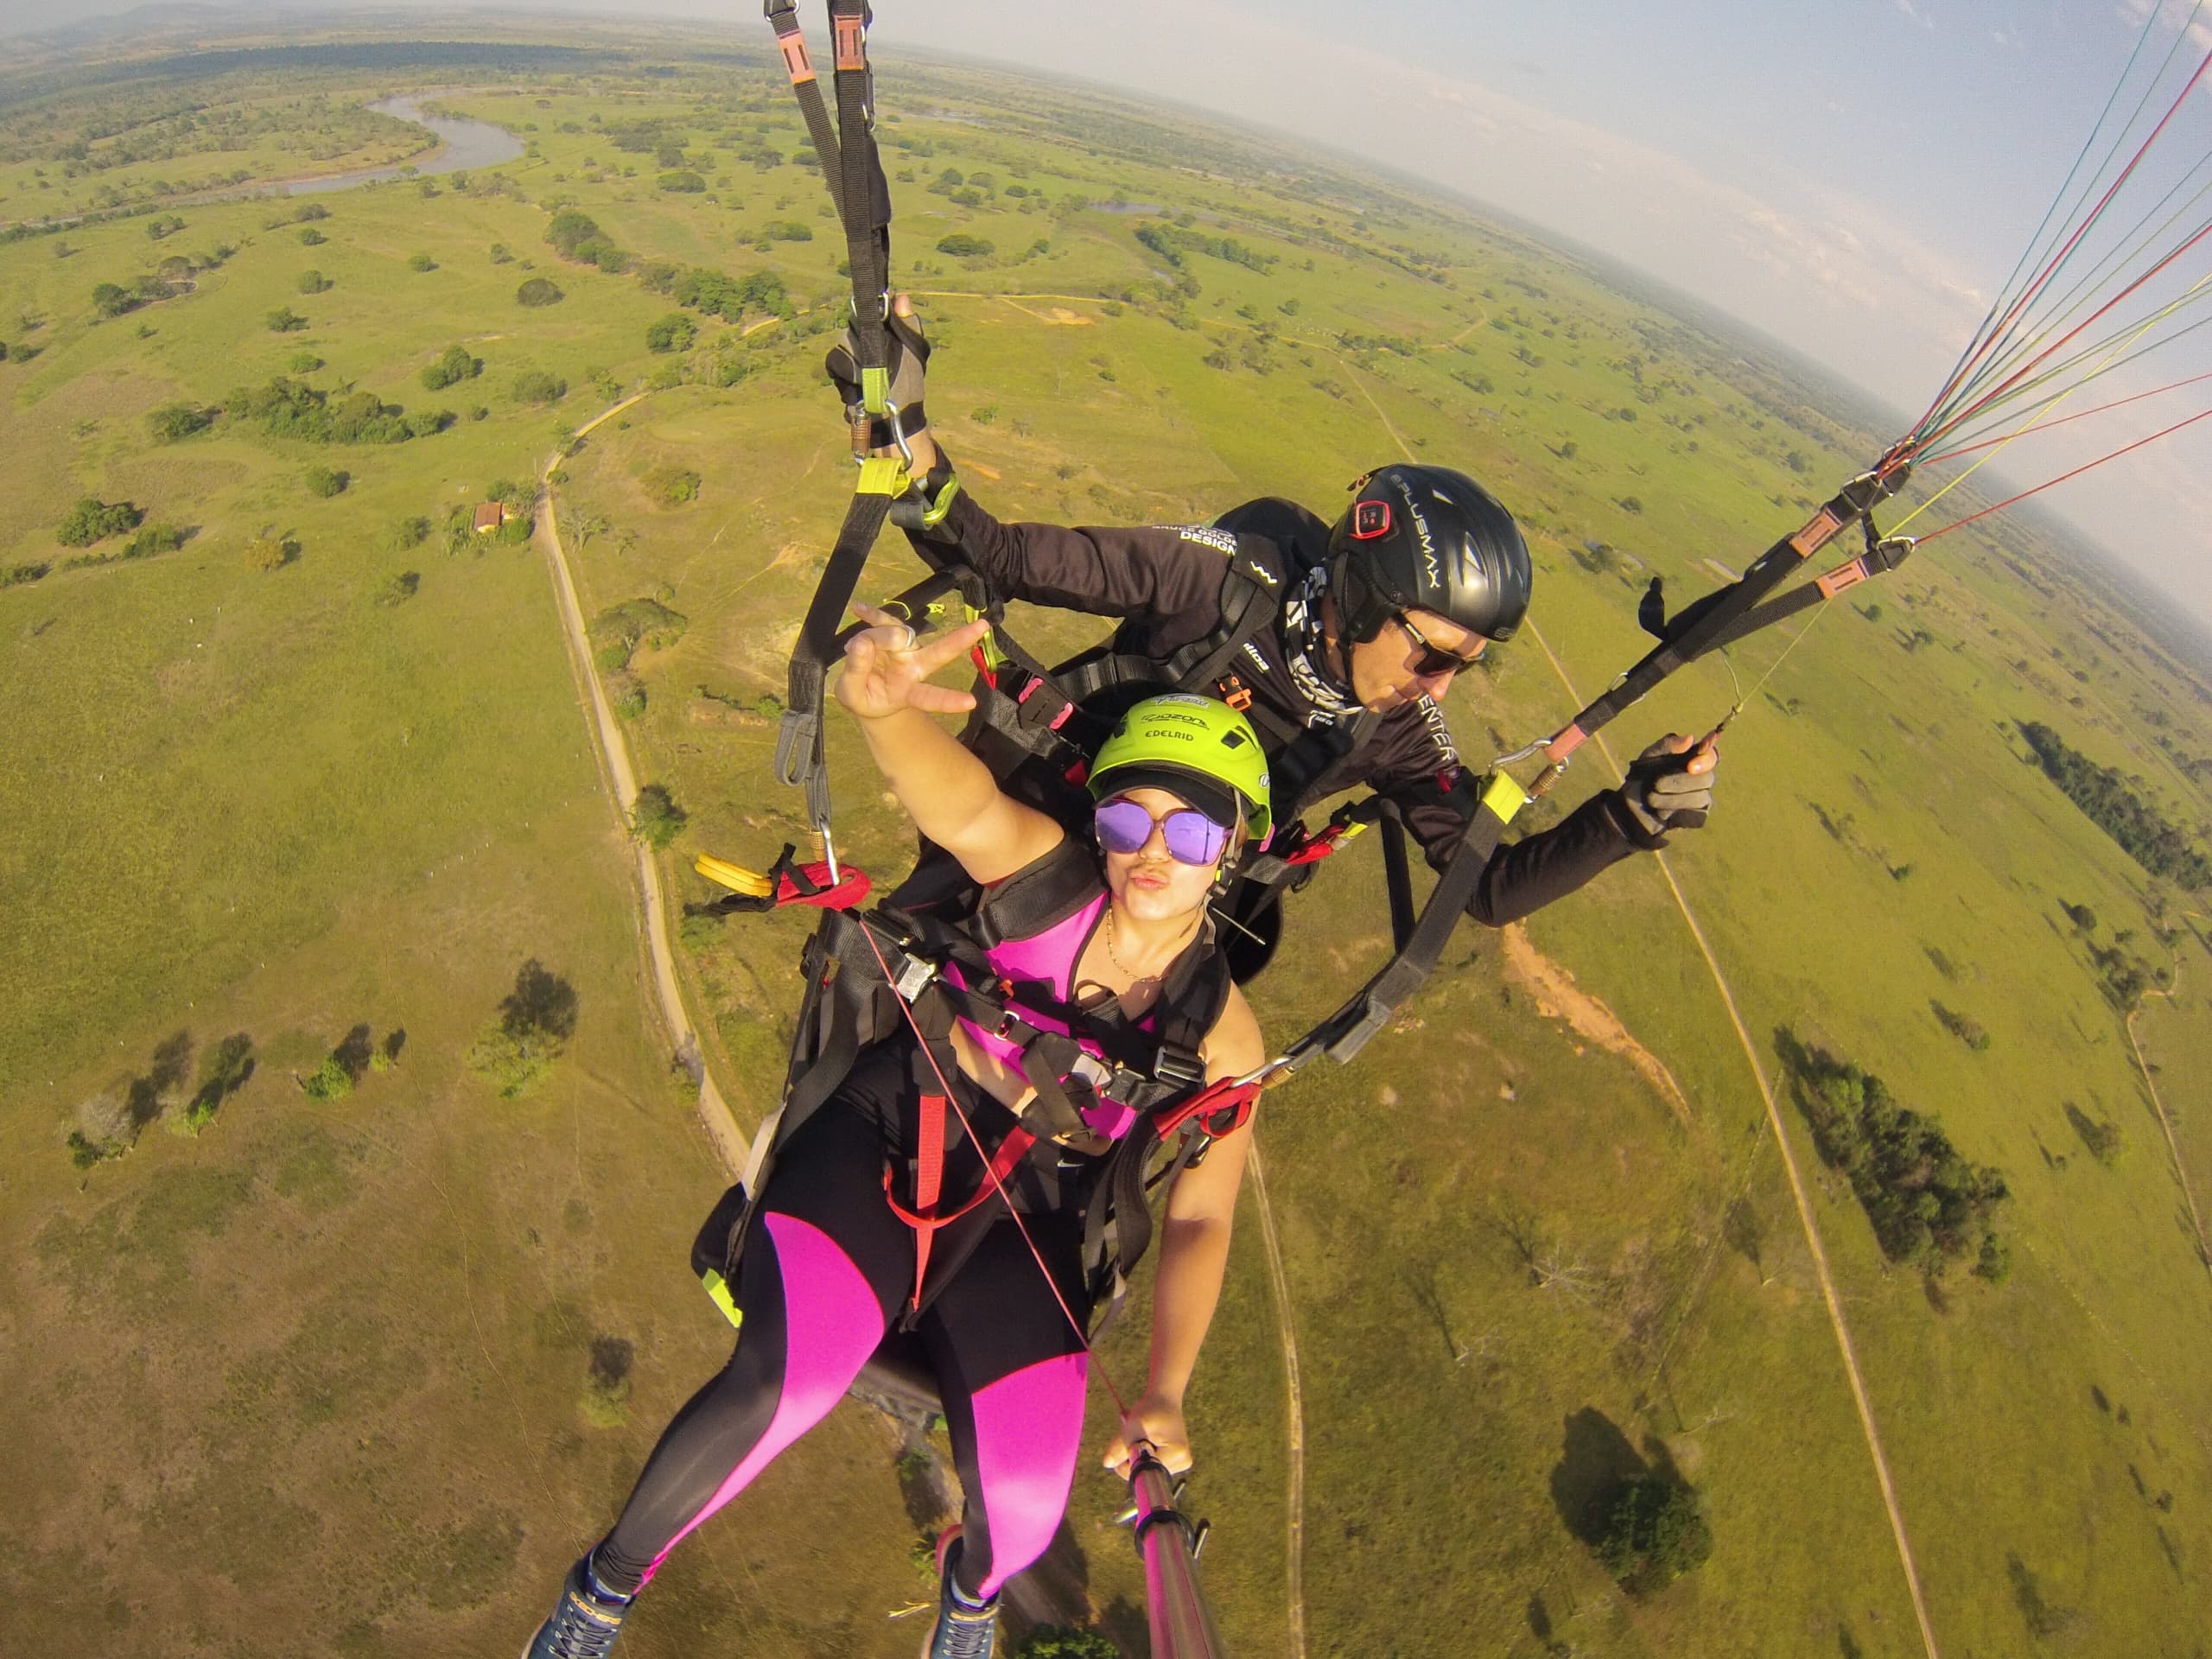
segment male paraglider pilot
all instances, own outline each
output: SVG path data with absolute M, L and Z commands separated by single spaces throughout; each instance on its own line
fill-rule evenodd
M 1510 512 L 1471 477 L 1441 467 L 1393 463 L 1368 474 L 1335 524 L 1278 497 L 1250 501 L 1201 526 L 1073 527 L 998 520 L 963 485 L 928 429 L 922 402 L 928 346 L 906 295 L 893 302 L 889 402 L 901 428 L 878 418 L 872 440 L 888 455 L 903 437 L 916 489 L 904 521 L 925 560 L 969 566 L 998 601 L 1018 600 L 1122 619 L 1111 641 L 1053 680 L 1080 702 L 1170 688 L 1223 698 L 1247 714 L 1268 753 L 1275 825 L 1294 825 L 1301 809 L 1361 785 L 1392 802 L 1434 868 L 1450 861 L 1476 808 L 1480 779 L 1464 766 L 1440 707 L 1456 677 L 1517 629 L 1529 606 L 1532 571 L 1525 541 Z M 1477 883 L 1467 912 L 1486 925 L 1503 925 L 1574 891 L 1630 853 L 1664 847 L 1671 832 L 1700 827 L 1711 808 L 1718 753 L 1714 744 L 1669 734 L 1637 759 L 1623 786 L 1598 792 L 1552 827 L 1502 846 Z M 1240 979 L 1263 967 L 1279 929 L 1276 888 L 1244 887 L 1230 901 L 1242 935 Z M 977 715 L 967 738 L 1001 771 L 1005 736 L 1022 726 Z M 861 397 L 849 345 L 836 347 L 827 365 L 852 415 Z M 1051 781 L 1065 774 L 1062 754 L 1033 772 Z M 1268 850 L 1285 851 L 1296 832 L 1279 830 Z

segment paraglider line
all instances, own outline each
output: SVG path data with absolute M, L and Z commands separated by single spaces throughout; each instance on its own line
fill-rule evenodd
M 2068 480 L 2110 461 L 2117 459 L 2180 429 L 2212 416 L 2212 410 L 2207 410 L 2112 452 L 2032 488 L 2024 491 L 1959 520 L 1945 525 L 1919 538 L 1923 543 Z

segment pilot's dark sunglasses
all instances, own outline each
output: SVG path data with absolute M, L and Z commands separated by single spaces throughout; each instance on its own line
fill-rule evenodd
M 1469 670 L 1482 653 L 1483 645 L 1478 644 L 1471 655 L 1463 656 L 1440 648 L 1427 639 L 1406 615 L 1401 613 L 1395 620 L 1421 654 L 1413 664 L 1416 676 L 1427 677 Z

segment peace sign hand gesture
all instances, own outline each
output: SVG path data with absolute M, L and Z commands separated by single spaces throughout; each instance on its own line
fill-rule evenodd
M 910 709 L 930 714 L 968 712 L 976 706 L 971 694 L 928 683 L 929 677 L 946 664 L 961 658 L 989 632 L 989 623 L 982 618 L 950 632 L 919 639 L 912 628 L 884 611 L 858 604 L 855 611 L 871 626 L 850 638 L 845 648 L 846 667 L 836 683 L 835 695 L 853 715 L 864 721 L 882 720 Z

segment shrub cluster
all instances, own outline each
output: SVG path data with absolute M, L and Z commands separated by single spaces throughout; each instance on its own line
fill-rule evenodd
M 628 269 L 631 258 L 610 240 L 589 216 L 575 209 L 566 209 L 554 214 L 549 223 L 544 240 L 564 258 L 575 263 L 590 264 L 616 275 Z
M 1262 252 L 1230 238 L 1217 238 L 1181 226 L 1161 224 L 1140 225 L 1135 231 L 1136 239 L 1173 266 L 1181 268 L 1185 253 L 1196 252 L 1266 274 L 1279 262 L 1279 256 Z
M 652 598 L 639 597 L 608 608 L 592 622 L 589 631 L 595 661 L 602 671 L 612 673 L 626 669 L 636 649 L 642 644 L 656 650 L 666 650 L 679 641 L 688 627 L 688 618 Z
M 184 400 L 162 406 L 149 412 L 147 421 L 150 433 L 158 442 L 176 442 L 206 429 L 213 423 L 213 410 Z
M 1797 1096 L 1824 1162 L 1847 1175 L 1886 1256 L 1937 1274 L 1952 1261 L 1975 1254 L 1975 1272 L 1998 1281 L 2009 1271 L 2008 1252 L 1994 1229 L 1995 1215 L 2008 1194 L 2004 1175 L 1995 1167 L 1974 1165 L 1956 1153 L 1936 1119 L 1901 1105 L 1879 1077 L 1819 1050 L 1804 1047 L 1785 1033 L 1783 1052 L 1796 1084 Z
M 464 346 L 457 344 L 448 347 L 436 360 L 421 372 L 420 379 L 427 390 L 438 391 L 482 374 L 484 365 L 482 359 L 473 356 Z
M 671 275 L 665 291 L 681 306 L 737 323 L 749 309 L 787 318 L 794 313 L 781 278 L 772 271 L 757 271 L 740 279 L 705 268 L 694 268 Z
M 89 496 L 79 500 L 56 530 L 56 539 L 64 546 L 86 548 L 105 537 L 137 528 L 145 517 L 143 511 L 128 502 L 108 504 Z
M 261 387 L 236 389 L 225 402 L 225 410 L 234 420 L 258 422 L 270 436 L 318 443 L 395 443 L 442 431 L 455 420 L 451 410 L 420 410 L 410 416 L 399 405 L 385 404 L 372 392 L 359 390 L 339 397 L 287 377 L 277 377 Z
M 2212 860 L 2190 844 L 2183 832 L 2131 791 L 2118 769 L 2099 766 L 2067 745 L 2056 731 L 2037 722 L 2022 721 L 2018 726 L 2044 772 L 2084 814 L 2152 874 L 2169 879 L 2185 890 L 2196 891 L 2212 885 Z
M 513 395 L 518 402 L 548 404 L 558 402 L 567 395 L 569 388 L 565 379 L 543 371 L 525 371 L 518 375 L 513 384 Z

